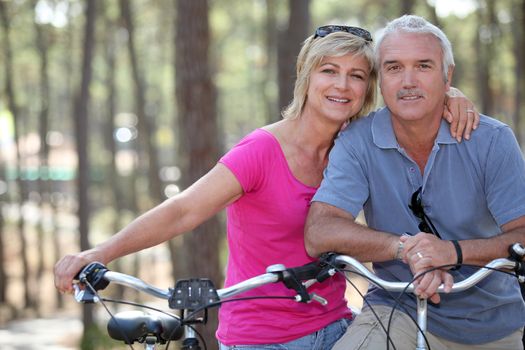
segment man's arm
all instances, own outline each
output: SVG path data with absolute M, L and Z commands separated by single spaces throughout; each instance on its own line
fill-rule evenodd
M 322 202 L 314 202 L 311 206 L 305 226 L 305 244 L 307 252 L 311 257 L 316 257 L 326 252 L 336 252 L 349 255 L 360 261 L 369 262 L 378 262 L 396 259 L 399 245 L 399 236 L 384 232 L 376 231 L 355 223 L 353 216 L 341 209 Z M 432 302 L 439 303 L 440 297 L 435 292 L 438 286 L 443 282 L 446 286 L 446 291 L 450 290 L 453 281 L 451 276 L 444 271 L 436 270 L 426 274 L 421 278 L 414 282 L 417 287 L 416 293 L 424 298 L 429 297 Z M 416 269 L 426 270 L 429 266 L 429 258 L 419 259 L 412 257 L 410 267 L 414 273 Z M 413 265 L 417 263 L 417 268 Z
M 392 260 L 395 258 L 399 244 L 399 236 L 383 232 L 376 231 L 368 228 L 355 222 L 353 215 L 337 207 L 321 202 L 313 202 L 310 209 L 306 222 L 305 229 L 305 244 L 308 254 L 314 258 L 326 252 L 336 252 L 349 255 L 360 261 L 367 261 L 378 262 Z
M 509 256 L 508 250 L 509 246 L 515 243 L 520 243 L 525 246 L 525 216 L 522 216 L 501 226 L 501 234 L 488 238 L 461 240 L 458 241 L 462 254 L 462 262 L 466 264 L 479 265 L 484 265 L 492 260 Z M 404 242 L 404 248 L 402 255 L 405 261 L 409 261 L 418 252 L 423 256 L 431 260 L 430 266 L 436 267 L 456 264 L 458 257 L 452 241 L 442 240 L 431 234 L 420 233 L 414 236 L 401 238 Z
M 508 250 L 509 246 L 515 243 L 520 243 L 525 246 L 525 215 L 501 226 L 502 232 L 500 235 L 487 239 L 482 239 L 459 241 L 463 254 L 463 262 L 470 264 L 483 265 L 492 260 L 509 256 Z

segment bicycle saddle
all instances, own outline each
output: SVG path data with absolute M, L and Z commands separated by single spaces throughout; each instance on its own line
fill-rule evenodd
M 183 330 L 180 319 L 174 316 L 172 317 L 161 313 L 155 314 L 146 313 L 142 311 L 135 310 L 121 312 L 117 314 L 108 322 L 107 328 L 109 336 L 116 340 L 123 341 L 127 344 L 132 344 L 136 341 L 143 343 L 148 336 L 155 336 L 158 343 L 163 344 L 170 340 L 177 340 L 181 338 L 183 334 Z

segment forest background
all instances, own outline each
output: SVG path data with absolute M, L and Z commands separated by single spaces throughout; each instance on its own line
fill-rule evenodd
M 187 187 L 214 165 L 218 158 L 245 134 L 258 127 L 280 119 L 280 110 L 290 101 L 293 89 L 295 59 L 302 41 L 322 24 L 356 25 L 369 29 L 375 38 L 386 22 L 406 12 L 421 15 L 445 30 L 455 49 L 456 68 L 453 85 L 461 89 L 476 105 L 478 110 L 510 124 L 523 145 L 525 71 L 525 0 L 113 0 L 0 0 L 0 330 L 16 319 L 42 319 L 63 313 L 82 320 L 84 332 L 82 345 L 83 349 L 106 348 L 95 325 L 109 317 L 96 315 L 93 308 L 75 305 L 71 297 L 57 294 L 53 286 L 52 269 L 59 256 L 90 247 L 110 236 L 139 214 Z M 226 255 L 223 218 L 220 214 L 184 237 L 115 262 L 110 268 L 136 275 L 165 289 L 180 277 L 210 277 L 220 286 Z M 213 350 L 214 321 L 204 332 Z M 140 296 L 125 294 L 128 299 Z

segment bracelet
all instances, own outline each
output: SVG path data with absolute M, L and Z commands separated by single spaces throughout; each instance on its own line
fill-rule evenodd
M 400 240 L 399 239 L 397 251 L 394 258 L 396 259 L 394 260 L 402 260 L 402 256 L 401 255 L 403 251 L 404 247 L 404 243 Z
M 453 244 L 456 251 L 457 259 L 456 266 L 451 269 L 452 270 L 459 270 L 463 261 L 463 256 L 461 247 L 458 241 L 456 240 L 451 240 L 451 241 Z

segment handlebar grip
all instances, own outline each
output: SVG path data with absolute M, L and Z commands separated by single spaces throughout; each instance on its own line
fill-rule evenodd
M 525 255 L 525 248 L 519 243 L 513 243 L 515 244 L 511 244 L 508 248 L 508 251 L 511 259 L 517 262 L 518 262 L 522 261 Z
M 309 263 L 305 265 L 297 267 L 286 269 L 289 271 L 293 273 L 297 279 L 302 281 L 305 280 L 316 279 L 320 272 L 321 272 L 322 268 L 319 264 L 319 262 L 315 261 L 316 262 Z
M 104 265 L 98 262 L 94 262 L 85 266 L 74 278 L 77 279 L 82 283 L 86 284 L 88 283 L 96 290 L 103 290 L 109 285 L 109 281 L 104 278 L 105 273 L 110 270 Z

